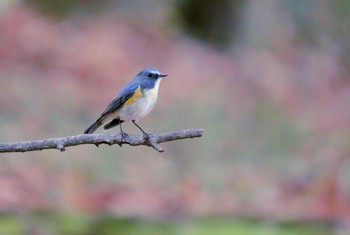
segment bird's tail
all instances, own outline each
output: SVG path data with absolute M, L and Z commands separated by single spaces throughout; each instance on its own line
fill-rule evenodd
M 84 134 L 91 134 L 97 130 L 102 124 L 101 120 L 97 120 L 97 121 L 87 128 L 83 133 Z

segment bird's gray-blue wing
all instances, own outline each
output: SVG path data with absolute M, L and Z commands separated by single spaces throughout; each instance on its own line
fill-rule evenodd
M 105 110 L 96 121 L 83 132 L 83 133 L 87 134 L 91 134 L 92 133 L 103 124 L 103 121 L 107 118 L 109 114 L 113 113 L 120 109 L 124 104 L 132 103 L 135 99 L 140 97 L 141 96 L 142 96 L 141 88 L 139 85 L 135 84 L 129 84 L 120 92 L 121 93 L 117 96 L 110 102 Z M 115 125 L 115 123 L 112 124 Z
M 101 118 L 103 118 L 107 115 L 116 111 L 121 108 L 124 104 L 129 102 L 134 99 L 138 97 L 143 94 L 142 93 L 140 87 L 138 84 L 132 84 L 125 87 L 118 96 L 115 97 L 108 105 L 104 112 L 101 114 Z

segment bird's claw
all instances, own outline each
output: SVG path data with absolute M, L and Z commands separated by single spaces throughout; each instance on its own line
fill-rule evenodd
M 128 138 L 129 136 L 127 133 L 123 132 L 121 132 L 121 137 L 124 138 Z
M 143 134 L 143 138 L 147 140 L 150 140 L 151 139 L 150 135 L 144 132 Z

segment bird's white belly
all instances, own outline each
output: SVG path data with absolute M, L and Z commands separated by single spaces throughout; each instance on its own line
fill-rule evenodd
M 156 88 L 159 88 L 157 87 L 153 89 L 144 91 L 144 95 L 141 97 L 135 100 L 132 104 L 126 105 L 120 109 L 117 113 L 121 120 L 128 121 L 136 120 L 137 121 L 139 120 L 148 114 L 155 106 L 157 100 L 158 92 Z

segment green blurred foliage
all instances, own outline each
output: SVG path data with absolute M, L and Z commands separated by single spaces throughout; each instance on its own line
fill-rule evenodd
M 350 25 L 350 14 L 349 16 L 350 8 L 350 2 L 346 0 L 339 0 L 331 1 L 333 0 L 328 0 L 330 6 L 333 13 L 332 15 L 334 18 L 334 27 L 331 32 L 332 36 L 332 40 L 334 40 L 340 47 L 340 60 L 343 64 L 343 67 L 347 74 L 350 74 L 350 33 L 349 29 Z
M 239 235 L 244 234 L 255 235 L 291 235 L 295 234 L 312 235 L 333 235 L 331 225 L 330 227 L 314 224 L 309 224 L 301 222 L 289 223 L 276 223 L 266 224 L 262 221 L 238 220 L 198 219 L 185 222 L 172 222 L 168 221 L 150 222 L 133 219 L 123 219 L 102 215 L 98 217 L 78 215 L 60 214 L 56 215 L 49 214 L 45 215 L 32 215 L 29 223 L 26 218 L 8 215 L 0 217 L 0 230 L 1 234 L 13 235 L 30 234 L 44 234 L 49 235 L 53 234 L 68 235 L 110 235 L 125 234 L 132 235 L 136 234 L 151 235 L 157 234 L 168 235 Z M 36 217 L 36 221 L 31 218 Z
M 1 215 L 0 218 L 0 234 L 6 234 L 17 235 L 22 234 L 22 229 L 20 223 L 13 217 L 6 215 Z
M 215 1 L 207 0 L 202 1 L 200 0 L 178 0 L 176 3 L 181 24 L 186 32 L 194 36 L 219 48 L 224 49 L 230 45 L 236 28 L 238 23 L 238 17 L 240 8 L 243 3 L 243 0 L 219 0 Z
M 93 12 L 95 13 L 104 8 L 108 0 L 23 0 L 24 3 L 37 9 L 41 12 L 51 17 L 57 17 L 61 18 L 74 13 L 84 13 Z

